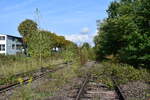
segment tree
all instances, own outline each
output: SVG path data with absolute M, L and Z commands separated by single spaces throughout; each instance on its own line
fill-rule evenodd
M 149 55 L 150 49 L 150 21 L 149 23 L 150 18 L 149 7 L 150 9 L 150 4 L 149 0 L 119 0 L 121 1 L 116 1 L 111 3 L 107 11 L 108 13 L 108 18 L 107 18 L 100 24 L 100 28 L 99 33 L 95 38 L 94 40 L 95 44 L 95 48 L 96 54 L 98 59 L 103 59 L 107 56 L 109 55 L 113 55 L 118 58 L 119 61 L 130 64 L 136 66 L 143 66 L 145 67 L 149 65 L 150 59 L 150 53 Z
M 28 19 L 27 19 L 25 20 L 19 24 L 18 29 L 18 30 L 21 36 L 22 34 L 23 38 L 23 39 L 25 43 L 27 43 L 30 37 L 33 33 L 36 33 L 34 32 L 38 30 L 37 25 L 37 23 L 32 20 Z
M 33 32 L 35 33 L 31 33 L 35 35 L 31 37 L 30 37 L 28 45 L 28 51 L 29 55 L 36 57 L 41 57 L 39 56 L 43 57 L 47 57 L 51 55 L 51 53 L 53 41 L 51 41 L 50 36 L 50 32 L 46 31 L 39 30 L 35 31 Z
M 87 49 L 91 48 L 91 47 L 88 42 L 84 42 L 86 43 L 83 43 L 82 48 L 86 48 Z
M 66 40 L 64 36 L 59 36 L 54 33 L 47 31 L 38 29 L 37 27 L 37 23 L 29 19 L 27 19 L 21 23 L 20 24 L 18 27 L 19 34 L 20 33 L 23 37 L 24 43 L 26 50 L 30 56 L 39 57 L 39 56 L 41 57 L 45 57 L 50 56 L 52 52 L 51 52 L 54 48 L 56 48 L 54 49 L 59 48 L 60 51 L 66 48 L 70 45 L 74 45 L 74 43 L 68 40 Z
M 114 18 L 118 16 L 118 13 L 117 12 L 120 5 L 117 1 L 113 1 L 110 5 L 107 11 L 109 18 Z

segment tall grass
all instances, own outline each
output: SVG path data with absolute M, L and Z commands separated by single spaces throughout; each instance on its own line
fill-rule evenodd
M 75 84 L 72 81 L 73 78 L 77 77 L 76 73 L 77 74 L 74 70 L 77 68 L 78 68 L 77 64 L 72 64 L 74 65 L 69 66 L 71 65 L 65 67 L 64 69 L 54 72 L 55 73 L 51 73 L 47 76 L 48 80 L 49 78 L 54 80 L 46 81 L 46 79 L 44 83 L 44 81 L 39 81 L 39 82 L 37 85 L 37 83 L 34 82 L 29 85 L 25 86 L 22 88 L 16 90 L 14 94 L 10 96 L 10 100 L 45 100 L 46 97 L 56 96 L 60 95 L 58 96 L 63 96 L 64 94 L 60 92 L 57 91 L 61 91 L 62 87 L 63 87 L 67 84 L 72 85 L 70 84 Z M 39 83 L 40 84 L 40 86 L 38 85 Z
M 54 64 L 63 62 L 63 60 L 59 59 L 55 60 L 57 59 L 45 58 L 47 59 L 42 59 L 42 62 L 40 62 L 38 58 L 27 57 L 21 56 L 8 56 L 0 55 L 0 78 L 4 77 L 8 77 L 8 76 L 21 73 L 33 70 L 38 69 L 42 67 L 47 67 Z

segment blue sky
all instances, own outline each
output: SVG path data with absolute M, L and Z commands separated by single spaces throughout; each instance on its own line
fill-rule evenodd
M 66 37 L 66 38 L 75 42 L 83 42 L 87 41 L 91 43 L 92 43 L 92 39 L 93 37 L 96 33 L 96 20 L 100 19 L 101 20 L 105 18 L 106 18 L 107 14 L 106 15 L 106 10 L 112 0 L 0 0 L 0 8 L 1 6 L 0 13 L 0 33 L 6 34 L 19 36 L 19 34 L 17 30 L 18 25 L 24 20 L 27 19 L 31 19 L 35 20 L 36 19 L 35 15 L 35 9 L 38 8 L 40 12 L 40 25 L 41 29 L 48 30 L 57 33 L 58 35 L 62 35 Z M 80 34 L 84 32 L 86 34 Z

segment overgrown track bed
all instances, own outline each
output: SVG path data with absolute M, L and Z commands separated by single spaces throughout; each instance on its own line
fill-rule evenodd
M 21 79 L 19 83 L 19 81 L 12 83 L 7 83 L 6 85 L 0 86 L 0 94 L 13 89 L 22 85 L 22 84 L 26 84 L 30 82 L 45 76 L 47 74 L 51 72 L 55 72 L 66 67 L 64 66 L 67 64 L 73 64 L 69 62 L 67 62 L 69 63 L 65 62 L 63 63 L 62 63 L 54 65 L 52 66 L 57 66 L 61 65 L 63 66 L 54 69 L 50 69 L 47 67 L 32 71 L 20 74 L 15 75 L 18 77 L 18 76 L 22 78 Z M 28 76 L 24 76 L 26 75 L 30 75 L 30 77 Z M 21 77 L 22 75 L 24 77 Z
M 84 81 L 80 82 L 81 84 L 74 87 L 78 87 L 79 88 L 75 88 L 72 93 L 74 93 L 74 95 L 72 95 L 73 100 L 149 100 L 150 98 L 150 87 L 149 83 L 147 83 L 143 80 L 134 80 L 123 83 L 121 80 L 122 79 L 127 79 L 126 77 L 120 78 L 122 74 L 117 75 L 113 73 L 115 69 L 114 69 L 111 71 L 110 67 L 109 67 L 102 65 L 100 66 L 101 65 L 93 70 L 93 75 L 90 76 L 93 76 L 88 78 L 90 79 L 88 79 L 85 77 Z M 110 88 L 113 89 L 113 88 L 116 90 L 110 90 Z M 124 74 L 126 75 L 126 74 L 128 71 Z M 103 71 L 100 71 L 101 69 Z M 131 75 L 133 76 L 134 75 L 130 74 Z M 106 83 L 107 85 L 107 86 L 105 85 Z M 97 71 L 98 69 L 99 71 Z
M 123 93 L 118 85 L 116 84 L 115 79 L 112 78 L 115 90 L 110 90 L 110 88 L 106 85 L 100 82 L 95 82 L 95 78 L 90 75 L 92 73 L 87 73 L 87 74 L 84 78 L 79 86 L 74 86 L 79 88 L 72 89 L 72 90 L 74 94 L 70 96 L 73 100 L 125 100 L 124 94 Z
M 94 76 L 93 78 L 91 71 L 90 73 L 90 69 L 85 75 L 79 78 L 77 84 L 76 84 L 69 90 L 67 98 L 64 100 L 124 100 L 120 98 L 120 94 L 118 94 L 118 92 L 114 90 L 111 90 L 107 85 L 103 84 L 100 82 L 96 82 Z
M 71 98 L 74 100 L 123 100 L 119 98 L 118 93 L 114 90 L 109 90 L 109 88 L 105 85 L 100 83 L 96 83 L 92 81 L 94 80 L 88 75 L 82 83 L 79 89 L 76 89 L 76 95 L 73 97 Z

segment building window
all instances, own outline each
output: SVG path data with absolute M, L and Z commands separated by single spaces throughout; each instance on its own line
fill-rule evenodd
M 5 36 L 0 36 L 0 40 L 5 40 Z
M 12 44 L 12 49 L 15 49 L 15 44 Z
M 17 39 L 13 38 L 12 37 L 12 41 L 15 41 Z
M 21 50 L 22 45 L 17 44 L 16 46 L 16 50 Z
M 0 44 L 0 51 L 5 51 L 5 44 Z

